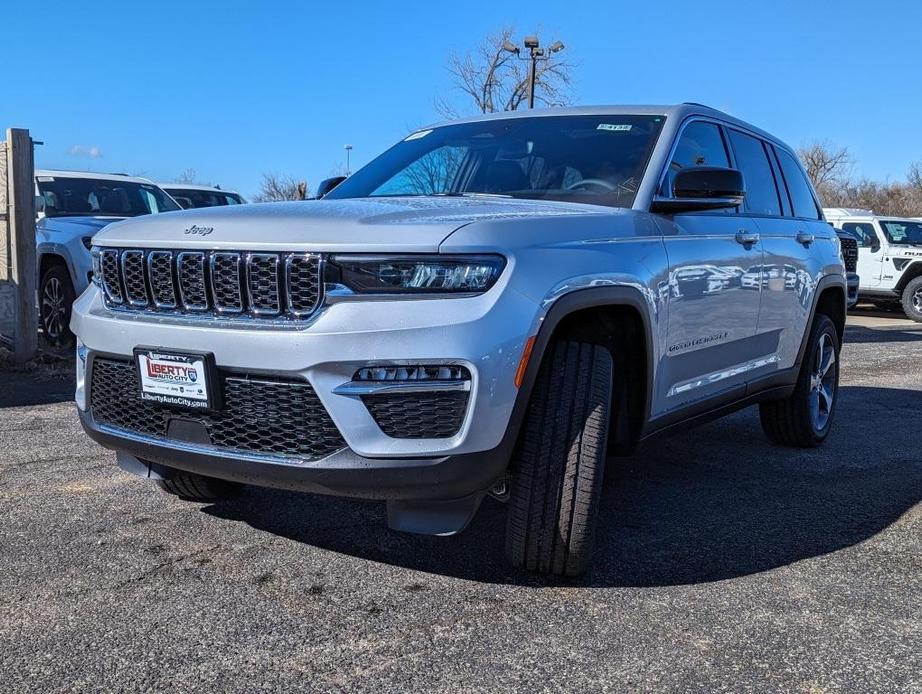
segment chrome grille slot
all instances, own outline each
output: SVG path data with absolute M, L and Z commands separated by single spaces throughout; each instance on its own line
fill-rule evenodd
M 144 252 L 140 250 L 124 250 L 121 256 L 121 267 L 126 298 L 129 304 L 134 307 L 145 307 L 149 305 L 145 276 L 145 263 Z
M 154 306 L 159 309 L 175 309 L 177 305 L 173 274 L 173 255 L 171 251 L 151 251 L 148 256 L 148 275 Z
M 287 307 L 290 313 L 297 317 L 307 316 L 314 312 L 319 305 L 321 269 L 320 256 L 315 254 L 293 254 L 286 259 Z
M 121 274 L 119 266 L 119 258 L 118 251 L 114 249 L 106 249 L 100 252 L 100 261 L 103 283 L 106 297 L 109 302 L 113 304 L 119 305 L 124 302 L 124 296 L 121 284 Z
M 185 251 L 165 249 L 125 249 L 103 248 L 98 251 L 105 303 L 112 309 L 152 313 L 219 317 L 224 319 L 287 322 L 307 319 L 321 307 L 323 262 L 319 254 L 305 253 L 226 251 Z
M 263 316 L 271 316 L 278 315 L 281 310 L 279 276 L 279 258 L 277 254 L 253 253 L 247 255 L 246 262 L 246 283 L 249 309 L 253 314 Z
M 221 314 L 234 313 L 241 313 L 243 309 L 243 300 L 240 280 L 241 258 L 239 253 L 216 252 L 211 254 L 210 261 L 212 295 L 214 299 L 214 308 L 216 312 Z
M 184 309 L 191 311 L 205 311 L 209 309 L 205 276 L 205 255 L 201 252 L 182 252 L 177 255 L 177 268 L 181 301 Z

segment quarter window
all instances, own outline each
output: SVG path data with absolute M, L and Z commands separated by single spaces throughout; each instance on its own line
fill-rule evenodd
M 781 216 L 780 201 L 773 172 L 764 146 L 761 140 L 736 130 L 730 130 L 730 138 L 738 166 L 743 175 L 746 188 L 744 207 L 747 212 L 758 215 Z
M 793 206 L 794 216 L 812 219 L 820 219 L 819 211 L 809 183 L 801 167 L 792 155 L 782 148 L 776 148 L 782 171 Z

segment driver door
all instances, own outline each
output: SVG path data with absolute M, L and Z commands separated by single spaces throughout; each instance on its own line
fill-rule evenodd
M 857 274 L 859 274 L 860 287 L 880 287 L 882 275 L 884 252 L 883 253 L 881 235 L 873 222 L 846 222 L 841 225 L 843 230 L 850 233 L 858 239 L 859 245 Z

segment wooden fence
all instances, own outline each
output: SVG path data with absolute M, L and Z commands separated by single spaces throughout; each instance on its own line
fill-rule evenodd
M 36 302 L 36 238 L 35 231 L 33 143 L 27 129 L 7 129 L 5 141 L 0 141 L 0 340 L 12 349 L 16 361 L 26 361 L 32 358 L 37 350 L 38 312 Z

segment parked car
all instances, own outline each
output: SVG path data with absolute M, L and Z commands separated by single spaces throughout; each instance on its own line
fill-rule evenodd
M 878 303 L 899 303 L 907 317 L 917 322 L 922 322 L 922 224 L 919 220 L 877 215 L 873 211 L 867 210 L 840 208 L 829 208 L 824 210 L 827 220 L 839 230 L 846 232 L 857 239 L 857 273 L 860 279 L 858 298 Z
M 65 346 L 74 340 L 69 327 L 72 301 L 90 284 L 92 271 L 90 251 L 92 237 L 100 229 L 112 222 L 152 213 L 180 210 L 179 206 L 163 191 L 147 179 L 123 175 L 73 171 L 36 170 L 36 221 L 40 324 L 45 341 L 52 346 Z
M 556 575 L 576 575 L 588 568 L 606 457 L 631 451 L 640 441 L 756 403 L 766 435 L 777 444 L 808 447 L 821 444 L 831 429 L 837 399 L 839 351 L 845 322 L 846 282 L 838 241 L 793 150 L 764 131 L 704 105 L 578 108 L 496 114 L 429 127 L 412 134 L 315 201 L 204 209 L 112 224 L 94 239 L 97 284 L 76 303 L 72 325 L 79 337 L 76 398 L 81 422 L 91 438 L 118 452 L 117 463 L 184 499 L 212 502 L 234 492 L 239 482 L 386 501 L 388 524 L 396 530 L 443 535 L 463 530 L 487 494 L 508 503 L 506 552 L 513 566 Z M 781 277 L 741 288 L 742 268 L 767 267 L 778 258 L 803 276 L 800 292 Z
M 834 227 L 840 242 L 843 259 L 846 271 L 847 291 L 847 308 L 852 309 L 857 304 L 860 290 L 860 278 L 857 272 L 858 259 L 859 255 L 857 238 L 853 234 Z
M 181 207 L 185 209 L 243 204 L 247 202 L 239 193 L 228 190 L 224 190 L 217 186 L 209 186 L 193 184 L 173 183 L 160 183 L 160 187 L 172 196 Z

